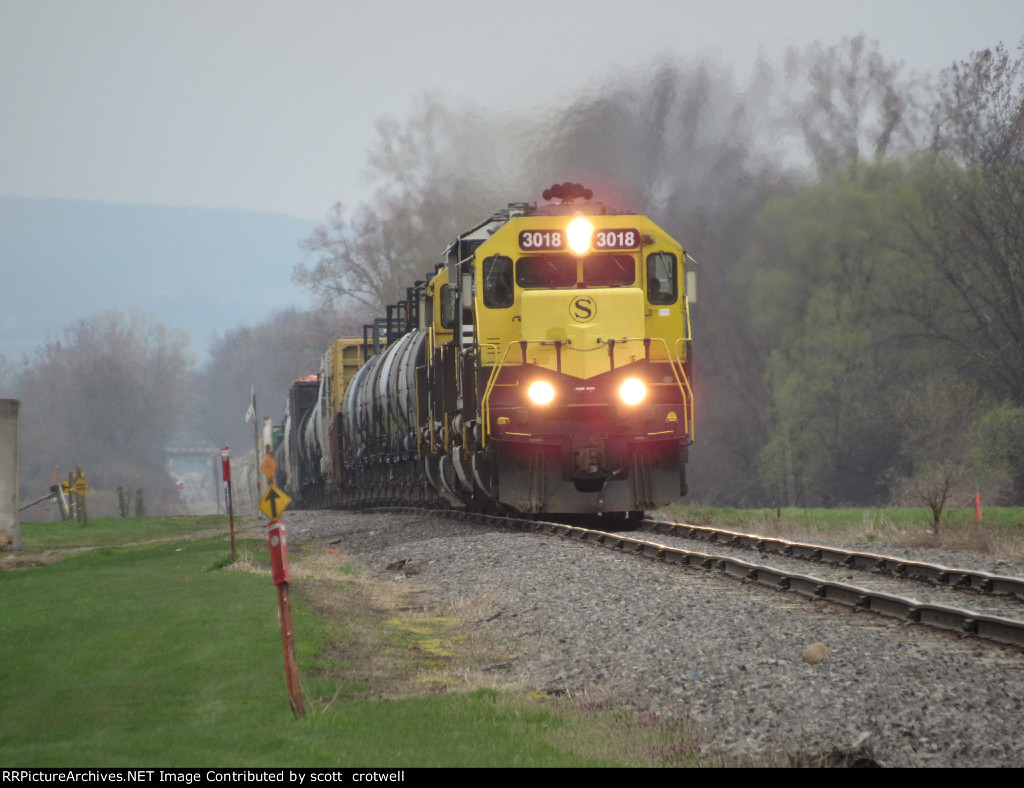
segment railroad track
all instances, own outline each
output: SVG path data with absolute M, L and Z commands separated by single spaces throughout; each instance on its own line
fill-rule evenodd
M 981 571 L 955 568 L 877 554 L 761 536 L 701 526 L 648 519 L 640 523 L 643 531 L 725 546 L 795 558 L 829 565 L 885 574 L 893 577 L 919 581 L 956 590 L 971 591 L 982 594 L 1011 597 L 1024 602 L 1024 578 L 997 575 Z
M 497 517 L 464 512 L 445 512 L 455 517 L 555 536 L 667 563 L 716 572 L 734 579 L 899 620 L 1024 649 L 1024 579 L 900 559 L 892 557 L 678 523 L 644 520 L 639 529 L 656 537 L 659 541 L 562 523 Z M 708 545 L 708 549 L 690 549 L 694 541 Z M 389 511 L 412 511 L 404 508 Z
M 829 600 L 856 609 L 868 610 L 888 617 L 1024 648 L 1024 579 L 858 551 L 678 523 L 645 520 L 640 527 L 648 533 L 682 542 L 696 541 L 708 544 L 712 555 L 711 567 L 732 576 L 811 597 Z M 746 555 L 757 555 L 754 561 L 743 560 Z

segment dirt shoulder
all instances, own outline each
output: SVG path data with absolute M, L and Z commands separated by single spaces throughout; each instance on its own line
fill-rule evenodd
M 321 652 L 309 676 L 339 683 L 341 696 L 347 699 L 375 699 L 409 697 L 486 687 L 530 692 L 521 680 L 509 681 L 503 673 L 529 644 L 498 640 L 478 626 L 501 610 L 492 596 L 443 599 L 436 588 L 421 580 L 414 566 L 399 562 L 383 570 L 371 568 L 359 557 L 343 553 L 322 539 L 289 543 L 292 598 L 309 605 L 324 622 L 318 645 Z M 232 567 L 237 571 L 269 572 L 269 567 L 256 565 L 244 558 Z

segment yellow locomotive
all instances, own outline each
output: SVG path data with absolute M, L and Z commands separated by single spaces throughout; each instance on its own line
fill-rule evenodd
M 356 340 L 340 340 L 325 357 L 315 404 L 309 394 L 302 413 L 290 402 L 286 430 L 288 486 L 293 496 L 335 504 L 439 497 L 451 505 L 486 510 L 628 516 L 669 503 L 687 493 L 685 466 L 693 432 L 689 303 L 695 285 L 682 246 L 648 218 L 607 208 L 579 184 L 565 183 L 544 191 L 544 205 L 513 204 L 461 235 L 448 248 L 443 262 Z M 341 349 L 362 354 L 365 364 L 340 363 Z

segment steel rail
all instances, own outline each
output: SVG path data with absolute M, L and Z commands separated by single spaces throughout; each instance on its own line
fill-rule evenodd
M 721 544 L 725 546 L 745 549 L 885 574 L 925 582 L 958 590 L 968 590 L 990 595 L 1009 596 L 1024 601 L 1024 579 L 994 574 L 978 570 L 968 570 L 902 559 L 876 554 L 730 531 L 722 529 L 647 519 L 642 522 L 642 529 L 669 536 Z
M 885 617 L 969 636 L 973 636 L 1005 645 L 1024 648 L 1024 621 L 982 614 L 970 610 L 927 603 L 911 598 L 879 592 L 860 586 L 832 581 L 714 554 L 687 550 L 637 538 L 561 523 L 494 516 L 460 510 L 431 509 L 432 514 L 554 536 L 680 566 L 712 571 L 745 582 L 752 582 L 774 590 L 793 592 L 805 597 L 840 604 L 852 609 L 872 612 Z M 402 506 L 362 510 L 422 514 L 425 510 Z

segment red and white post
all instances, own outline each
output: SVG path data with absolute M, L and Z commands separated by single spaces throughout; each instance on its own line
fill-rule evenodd
M 286 530 L 283 524 L 275 520 L 268 525 L 268 538 L 270 550 L 273 583 L 278 587 L 279 612 L 286 673 L 286 682 L 291 706 L 296 718 L 304 718 L 304 709 L 295 654 L 294 637 L 288 592 L 290 576 L 287 553 Z
M 221 450 L 222 470 L 222 476 L 225 487 L 225 498 L 226 508 L 229 514 L 230 534 L 230 539 L 232 560 L 236 559 L 235 535 L 232 496 L 231 491 L 230 452 L 229 447 L 225 447 Z

